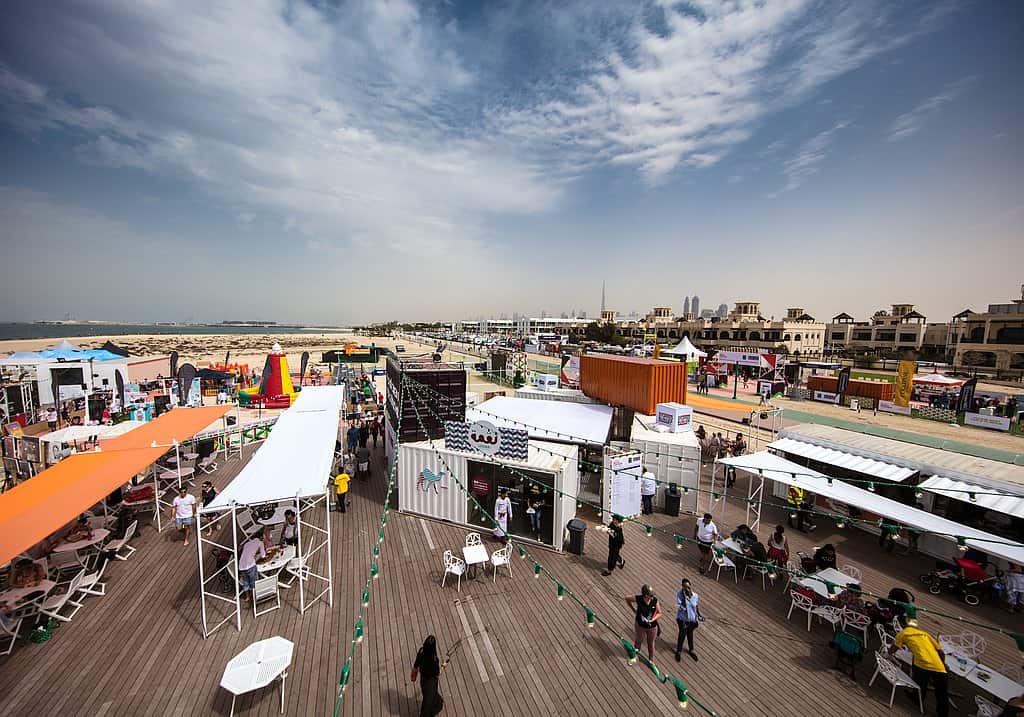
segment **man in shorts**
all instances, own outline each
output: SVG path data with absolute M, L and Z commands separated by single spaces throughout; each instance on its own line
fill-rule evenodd
M 179 487 L 179 495 L 172 500 L 172 510 L 175 526 L 183 536 L 183 544 L 187 546 L 188 542 L 189 527 L 193 525 L 195 516 L 197 503 L 195 497 L 188 494 L 186 486 Z
M 701 554 L 699 565 L 699 572 L 703 575 L 709 567 L 711 559 L 711 552 L 713 543 L 720 535 L 710 513 L 705 513 L 701 521 L 698 521 L 694 531 L 694 539 L 698 542 L 698 546 Z

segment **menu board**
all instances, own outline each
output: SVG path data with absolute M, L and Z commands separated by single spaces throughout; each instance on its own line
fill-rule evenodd
M 610 508 L 611 512 L 625 517 L 635 516 L 641 513 L 641 496 L 640 492 L 643 454 L 639 452 L 616 454 L 606 454 L 604 464 L 605 506 Z

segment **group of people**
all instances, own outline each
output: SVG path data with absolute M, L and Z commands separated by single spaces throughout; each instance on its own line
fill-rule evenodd
M 349 422 L 349 427 L 346 432 L 346 443 L 347 453 L 354 457 L 357 478 L 364 479 L 369 478 L 369 470 L 370 450 L 368 444 L 372 437 L 374 449 L 378 445 L 378 440 L 383 434 L 384 428 L 382 415 L 371 419 L 358 419 Z
M 659 600 L 650 586 L 645 584 L 638 595 L 626 596 L 625 600 L 634 612 L 634 649 L 639 651 L 645 643 L 648 658 L 653 664 L 656 638 L 662 633 L 659 622 L 663 614 Z M 695 662 L 699 659 L 694 648 L 694 632 L 705 619 L 700 610 L 699 596 L 693 589 L 689 579 L 683 577 L 679 591 L 676 595 L 676 608 L 677 638 L 673 657 L 679 663 L 685 642 L 687 653 Z
M 742 433 L 737 432 L 732 441 L 721 432 L 709 434 L 701 424 L 695 432 L 701 448 L 702 462 L 730 456 L 737 456 L 744 455 L 747 450 L 747 445 Z M 727 475 L 730 487 L 734 481 L 734 472 L 730 471 Z

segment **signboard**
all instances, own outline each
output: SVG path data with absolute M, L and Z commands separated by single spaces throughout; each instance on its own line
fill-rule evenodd
M 563 388 L 577 389 L 580 385 L 580 357 L 577 355 L 563 355 L 560 376 L 560 383 Z
M 965 382 L 961 387 L 957 402 L 956 409 L 958 413 L 972 410 L 977 384 L 977 378 L 975 377 Z
M 839 373 L 837 377 L 837 384 L 836 393 L 841 397 L 845 395 L 849 384 L 851 373 L 851 367 L 844 367 Z
M 487 496 L 490 491 L 489 481 L 484 476 L 474 476 L 471 480 L 471 492 L 477 496 Z
M 1003 431 L 1009 431 L 1010 427 L 1010 419 L 1006 417 L 992 416 L 974 413 L 966 413 L 964 423 L 968 425 Z
M 901 407 L 908 407 L 910 402 L 913 389 L 913 380 L 916 369 L 916 362 L 911 360 L 901 360 L 898 364 L 894 395 L 894 405 Z
M 447 449 L 479 453 L 490 456 L 501 457 L 525 462 L 528 458 L 528 431 L 520 429 L 499 428 L 488 421 L 478 421 L 471 423 L 456 421 L 445 421 L 445 444 Z
M 40 442 L 37 437 L 29 436 L 24 436 L 19 439 L 21 459 L 27 461 L 34 463 L 40 463 L 42 459 L 40 447 Z
M 641 506 L 640 479 L 642 468 L 643 454 L 639 452 L 632 452 L 605 457 L 604 479 L 609 495 L 609 501 L 605 504 L 610 506 L 611 512 L 627 518 L 641 513 Z
M 764 364 L 761 354 L 735 351 L 719 351 L 714 355 L 714 360 L 721 363 L 734 364 L 745 366 L 762 367 Z
M 818 401 L 836 404 L 839 402 L 839 396 L 837 393 L 815 390 L 813 393 L 813 400 Z
M 911 415 L 911 409 L 908 407 L 897 406 L 893 401 L 880 400 L 878 403 L 878 408 L 883 411 L 905 415 Z
M 666 403 L 656 404 L 656 424 L 665 426 L 668 431 L 673 432 L 679 432 L 692 430 L 692 417 L 693 411 L 692 407 L 677 403 L 672 402 Z

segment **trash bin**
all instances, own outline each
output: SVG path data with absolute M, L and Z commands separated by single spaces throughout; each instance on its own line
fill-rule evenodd
M 670 484 L 665 494 L 665 513 L 672 516 L 678 517 L 680 513 L 680 504 L 681 496 L 678 486 L 674 484 Z
M 853 411 L 859 411 L 859 400 L 855 398 L 850 400 L 850 409 Z
M 567 527 L 569 534 L 569 543 L 567 551 L 578 555 L 583 555 L 586 524 L 578 519 L 573 519 L 568 522 Z

